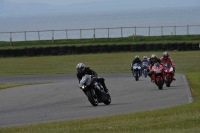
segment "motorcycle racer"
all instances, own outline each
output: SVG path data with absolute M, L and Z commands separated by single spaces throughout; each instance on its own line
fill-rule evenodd
M 103 78 L 98 77 L 98 75 L 94 70 L 89 67 L 87 67 L 82 63 L 78 63 L 76 67 L 77 71 L 77 77 L 80 84 L 80 81 L 84 75 L 85 77 L 86 74 L 91 75 L 92 75 L 97 78 L 98 82 L 100 82 L 101 83 L 103 87 L 105 92 L 106 92 L 107 94 L 108 90 L 106 86 L 104 81 L 106 80 Z
M 141 69 L 142 67 L 142 71 L 143 73 L 144 69 L 148 69 L 148 68 L 150 64 L 148 59 L 147 56 L 143 56 L 142 65 Z
M 138 55 L 136 55 L 134 60 L 132 61 L 131 68 L 132 72 L 133 70 L 132 66 L 136 63 L 139 63 L 141 67 L 142 63 L 142 61 L 140 59 Z M 140 72 L 140 77 L 141 75 L 141 70 Z
M 164 64 L 169 62 L 172 66 L 173 68 L 174 73 L 173 74 L 173 80 L 177 80 L 174 78 L 175 69 L 175 65 L 173 61 L 169 56 L 168 52 L 166 50 L 163 54 L 163 56 L 161 58 L 161 63 L 163 63 Z
M 157 58 L 156 54 L 152 54 L 150 60 L 150 65 L 148 71 L 149 71 L 148 76 L 150 77 L 152 82 L 154 82 L 152 78 L 151 77 L 152 73 L 151 69 L 152 71 L 152 67 L 155 63 L 159 62 L 157 63 L 161 64 L 161 60 L 158 58 Z

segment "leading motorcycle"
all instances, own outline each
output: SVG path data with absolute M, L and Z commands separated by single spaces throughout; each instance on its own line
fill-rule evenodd
M 164 77 L 163 79 L 164 75 L 164 69 L 162 64 L 161 66 L 161 64 L 157 62 L 158 63 L 155 63 L 152 67 L 151 71 L 152 73 L 151 77 L 154 81 L 154 82 L 158 87 L 161 91 L 163 89 L 164 81 Z
M 98 78 L 93 76 L 94 75 L 84 75 L 79 84 L 80 88 L 81 88 L 88 98 L 88 99 L 93 106 L 98 106 L 98 103 L 102 103 L 102 101 L 105 105 L 109 105 L 111 102 L 111 98 L 110 94 L 105 92 L 103 87 L 99 81 L 98 83 Z

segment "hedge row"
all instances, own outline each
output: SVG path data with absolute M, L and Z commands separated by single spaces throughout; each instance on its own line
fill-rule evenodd
M 200 48 L 200 44 L 198 43 L 169 43 L 167 44 L 133 44 L 116 45 L 114 44 L 110 45 L 104 44 L 106 45 L 101 45 L 81 46 L 70 46 L 54 47 L 34 48 L 14 49 L 12 49 L 0 50 L 0 56 L 3 57 L 7 57 L 12 56 L 10 57 L 25 56 L 32 56 L 51 55 L 57 55 L 74 54 L 93 53 L 98 53 L 117 52 L 136 52 L 149 51 L 153 51 L 164 50 L 162 51 L 169 50 L 176 50 L 180 51 L 193 50 L 199 50 Z

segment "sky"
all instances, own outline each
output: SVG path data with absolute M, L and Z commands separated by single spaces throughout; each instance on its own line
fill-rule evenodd
M 130 10 L 145 10 L 154 9 L 152 10 L 159 9 L 165 9 L 169 10 L 172 8 L 176 8 L 195 7 L 199 7 L 200 9 L 200 0 L 0 0 L 0 17 L 3 16 L 15 16 L 26 15 L 31 16 L 29 15 L 55 14 L 62 13 L 71 14 L 92 13 L 103 13 L 118 12 Z
M 4 1 L 15 3 L 43 3 L 53 5 L 61 5 L 65 4 L 67 5 L 74 4 L 89 3 L 93 2 L 91 3 L 100 2 L 105 2 L 106 5 L 106 2 L 110 1 L 114 2 L 112 3 L 115 4 L 113 3 L 119 0 L 1 0 Z M 157 2 L 158 5 L 163 2 L 164 2 L 168 1 L 166 2 L 177 4 L 176 0 L 143 0 L 143 2 L 148 2 L 156 4 L 155 2 Z M 177 6 L 187 3 L 191 3 L 196 4 L 194 3 L 199 3 L 199 0 L 178 0 L 179 4 Z M 131 0 L 132 2 L 129 4 L 136 4 L 140 1 L 138 0 Z M 129 0 L 123 0 L 124 4 L 126 1 L 130 2 L 130 0 Z
M 110 1 L 108 0 L 4 0 L 6 1 L 16 3 L 40 3 L 54 5 L 61 5 L 65 4 L 63 5 L 79 4 L 86 3 L 95 2 Z

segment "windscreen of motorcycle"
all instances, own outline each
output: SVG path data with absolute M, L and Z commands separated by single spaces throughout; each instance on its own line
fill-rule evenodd
M 85 85 L 85 86 L 89 86 L 90 85 L 92 80 L 92 76 L 90 75 L 87 75 L 83 76 L 80 82 L 79 86 L 81 87 Z
M 133 66 L 133 69 L 141 69 L 140 64 L 139 63 L 135 63 Z

